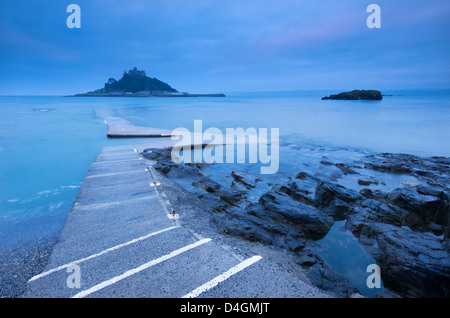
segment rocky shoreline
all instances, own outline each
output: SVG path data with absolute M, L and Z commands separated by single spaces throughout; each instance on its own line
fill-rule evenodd
M 450 297 L 450 246 L 449 242 L 450 226 L 450 158 L 438 157 L 423 158 L 411 155 L 385 153 L 373 155 L 369 154 L 348 162 L 334 162 L 323 155 L 319 165 L 332 168 L 339 172 L 327 175 L 301 171 L 285 180 L 281 178 L 279 183 L 273 183 L 260 175 L 234 170 L 230 172 L 231 184 L 225 185 L 206 172 L 208 165 L 200 163 L 192 164 L 176 164 L 172 162 L 169 149 L 147 149 L 143 154 L 146 158 L 154 161 L 154 169 L 167 178 L 179 184 L 187 184 L 189 192 L 207 206 L 211 223 L 221 233 L 284 250 L 293 255 L 297 264 L 306 271 L 308 279 L 316 286 L 339 297 L 353 297 L 359 292 L 345 278 L 329 267 L 316 250 L 316 242 L 327 234 L 335 222 L 345 220 L 345 228 L 353 234 L 381 268 L 381 274 L 385 288 L 377 297 Z M 405 175 L 405 181 L 398 187 L 389 188 L 389 178 Z M 342 185 L 346 177 L 357 181 L 360 191 Z M 249 197 L 257 189 L 262 189 L 256 201 Z
M 33 242 L 24 243 L 1 251 L 0 254 L 0 298 L 17 298 L 22 296 L 26 289 L 28 280 L 32 277 L 42 272 L 48 261 L 54 245 L 56 241 L 56 238 L 48 238 L 46 239 L 39 239 Z

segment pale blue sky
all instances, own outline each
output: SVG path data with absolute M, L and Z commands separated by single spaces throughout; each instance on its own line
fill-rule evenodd
M 79 0 L 64 1 L 60 0 L 1 0 L 0 5 L 0 95 L 29 94 L 71 94 L 101 88 L 109 77 L 120 78 L 123 71 L 135 66 L 146 71 L 148 75 L 166 82 L 180 91 L 204 93 L 209 92 L 330 89 L 379 89 L 450 88 L 450 0 L 400 0 L 372 1 L 350 0 L 290 0 L 238 0 L 160 0 L 156 1 L 134 0 L 123 1 Z M 81 7 L 81 29 L 69 29 L 66 25 L 66 8 L 73 2 Z M 381 6 L 381 29 L 368 29 L 366 8 L 371 2 Z

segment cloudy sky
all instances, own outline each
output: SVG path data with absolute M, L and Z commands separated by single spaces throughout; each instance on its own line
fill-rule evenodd
M 136 67 L 180 90 L 199 93 L 218 92 L 329 89 L 379 89 L 450 88 L 450 0 L 368 0 L 245 0 L 130 0 L 126 1 L 112 0 L 0 0 L 0 95 L 71 94 L 101 88 L 110 76 L 119 79 L 123 71 Z M 366 24 L 367 6 L 376 2 L 381 8 L 381 29 L 369 29 Z M 81 29 L 68 29 L 66 7 L 73 2 L 81 7 Z

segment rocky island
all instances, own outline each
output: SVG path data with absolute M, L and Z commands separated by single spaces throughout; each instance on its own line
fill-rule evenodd
M 323 97 L 322 100 L 382 100 L 382 95 L 380 91 L 376 90 L 352 90 L 354 91 L 347 92 L 343 92 L 338 94 L 334 94 L 327 97 Z
M 113 96 L 124 97 L 225 97 L 225 94 L 192 94 L 185 92 L 179 92 L 168 84 L 155 78 L 148 77 L 145 72 L 134 67 L 134 69 L 124 72 L 122 78 L 118 80 L 111 78 L 105 83 L 103 88 L 90 92 L 73 95 L 76 97 L 88 97 L 92 96 L 97 97 L 109 97 Z

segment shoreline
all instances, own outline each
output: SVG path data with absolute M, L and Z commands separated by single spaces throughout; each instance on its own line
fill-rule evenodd
M 57 237 L 51 237 L 47 238 L 43 238 L 37 242 L 18 243 L 4 250 L 0 251 L 0 279 L 0 298 L 20 298 L 25 292 L 27 288 L 27 283 L 30 278 L 42 272 L 49 261 L 53 248 L 57 241 Z
M 287 262 L 289 269 L 297 267 L 296 275 L 306 281 L 314 281 L 313 286 L 323 288 L 320 277 L 334 278 L 339 290 L 322 289 L 322 291 L 340 297 L 355 297 L 358 293 L 351 284 L 331 269 L 324 266 L 323 260 L 314 250 L 315 242 L 307 240 L 300 250 L 284 247 L 265 240 L 264 227 L 252 216 L 237 211 L 242 208 L 232 204 L 234 199 L 225 201 L 213 197 L 218 193 L 231 190 L 219 186 L 217 190 L 210 190 L 217 187 L 213 180 L 208 180 L 202 172 L 205 167 L 200 164 L 177 166 L 168 160 L 163 148 L 151 153 L 149 160 L 154 161 L 154 167 L 160 181 L 162 190 L 171 206 L 188 217 L 181 219 L 186 227 L 194 232 L 216 237 L 227 246 L 242 247 L 239 251 L 256 251 L 263 249 L 270 252 L 276 262 L 281 263 Z M 411 209 L 411 205 L 431 204 L 431 206 L 446 204 L 442 213 L 448 213 L 448 199 L 449 189 L 444 186 L 443 191 L 436 193 L 437 185 L 450 177 L 437 172 L 449 169 L 450 158 L 437 156 L 424 158 L 403 154 L 382 153 L 383 162 L 369 154 L 363 168 L 391 175 L 404 176 L 412 173 L 426 183 L 422 185 L 405 182 L 403 190 L 386 192 L 369 190 L 373 185 L 384 181 L 371 178 L 364 178 L 359 171 L 362 161 L 353 164 L 335 162 L 328 158 L 321 158 L 320 165 L 325 169 L 335 168 L 341 171 L 344 178 L 357 176 L 359 184 L 364 186 L 360 193 L 344 194 L 351 190 L 342 187 L 333 190 L 337 196 L 347 195 L 366 196 L 364 203 L 352 207 L 352 212 L 343 217 L 341 214 L 337 219 L 347 220 L 345 228 L 353 232 L 369 252 L 375 239 L 361 231 L 361 224 L 377 233 L 379 225 L 385 234 L 390 232 L 405 235 L 420 245 L 423 237 L 426 245 L 430 237 L 424 232 L 431 231 L 438 231 L 432 244 L 442 241 L 441 253 L 449 253 L 448 234 L 441 234 L 435 224 L 431 222 L 428 229 L 419 229 L 427 225 L 423 221 L 401 217 L 408 222 L 414 222 L 420 228 L 412 231 L 400 228 L 395 223 L 395 211 Z M 2 275 L 1 297 L 10 298 L 20 297 L 26 289 L 26 283 L 29 278 L 42 271 L 48 261 L 57 237 L 32 244 L 18 245 L 15 250 L 5 253 L 6 257 L 0 269 L 0 273 L 8 273 Z M 292 183 L 282 186 L 272 185 L 271 195 L 296 197 L 300 201 L 310 202 L 316 197 L 309 192 L 312 182 L 319 182 L 308 173 L 300 172 L 293 180 L 296 186 Z M 247 192 L 262 181 L 256 181 L 246 172 L 232 175 L 235 190 Z M 367 202 L 379 202 L 383 200 L 391 200 L 395 210 L 390 211 L 387 206 L 379 206 L 377 214 L 383 223 L 374 223 L 368 219 L 366 214 L 376 212 Z M 192 193 L 177 182 L 177 178 L 188 179 L 200 191 Z M 379 297 L 396 297 L 401 296 L 387 288 Z M 416 216 L 420 211 L 414 211 L 407 214 Z M 245 227 L 249 224 L 253 224 L 248 233 Z M 429 201 L 422 203 L 422 198 L 428 198 Z M 423 163 L 431 159 L 433 164 Z M 332 206 L 330 212 L 339 206 Z M 406 202 L 403 196 L 409 196 Z M 232 222 L 238 222 L 230 228 Z M 419 189 L 418 197 L 414 194 Z M 371 251 L 376 256 L 378 252 Z M 339 178 L 331 182 L 336 183 Z
M 171 160 L 170 149 L 174 142 L 165 137 L 163 141 L 135 147 L 133 154 L 139 152 L 155 170 L 161 180 L 161 188 L 166 190 L 165 200 L 185 214 L 193 216 L 185 225 L 197 232 L 220 238 L 228 246 L 243 246 L 245 250 L 269 249 L 274 256 L 283 260 L 287 252 L 302 279 L 313 281 L 312 285 L 339 297 L 354 297 L 359 293 L 347 279 L 329 267 L 316 250 L 316 242 L 326 236 L 335 222 L 346 220 L 345 230 L 350 232 L 373 257 L 385 267 L 393 267 L 388 253 L 372 247 L 387 244 L 379 236 L 389 234 L 400 238 L 397 244 L 405 246 L 410 238 L 419 247 L 419 251 L 412 249 L 395 251 L 409 262 L 417 260 L 411 255 L 421 253 L 432 259 L 431 266 L 438 266 L 438 278 L 447 279 L 436 262 L 449 253 L 450 213 L 450 158 L 438 156 L 428 157 L 389 153 L 369 154 L 356 150 L 336 148 L 341 154 L 335 157 L 333 147 L 315 145 L 299 146 L 293 144 L 281 145 L 291 153 L 285 160 L 293 159 L 299 163 L 297 170 L 292 170 L 290 175 L 271 180 L 248 170 L 228 171 L 229 184 L 224 184 L 214 176 L 213 165 L 201 164 L 176 164 Z M 6 275 L 2 282 L 2 297 L 18 297 L 26 288 L 26 277 L 32 276 L 47 264 L 55 240 L 19 246 L 17 253 L 11 253 L 0 269 L 0 273 L 17 266 L 19 272 Z M 147 127 L 136 127 L 124 119 L 108 115 L 105 120 L 108 124 L 108 138 L 114 130 L 120 131 L 120 137 L 126 137 L 152 134 L 159 137 L 170 136 L 169 131 Z M 420 263 L 417 271 L 426 276 L 429 264 Z M 388 289 L 378 297 L 398 297 Z M 397 285 L 397 290 L 404 296 L 409 294 Z M 432 290 L 425 290 L 425 295 L 434 295 Z M 433 209 L 431 215 L 426 215 L 427 209 Z M 424 237 L 428 233 L 433 233 L 434 237 Z M 433 249 L 432 253 L 427 253 L 426 249 Z M 443 271 L 449 266 L 443 263 Z M 422 291 L 416 291 L 420 297 Z
M 105 94 L 86 93 L 82 94 L 78 94 L 66 96 L 63 97 L 226 97 L 226 95 L 222 93 L 204 94 L 141 94 L 137 93 L 129 94 Z
M 215 276 L 239 262 L 252 258 L 259 252 L 262 256 L 256 257 L 265 259 L 231 282 L 209 292 L 207 297 L 276 297 L 306 297 L 321 298 L 330 296 L 309 284 L 298 273 L 294 275 L 291 266 L 287 268 L 283 258 L 272 257 L 273 251 L 259 244 L 252 244 L 253 249 L 249 249 L 247 243 L 231 244 L 212 228 L 203 226 L 208 223 L 208 215 L 198 210 L 188 208 L 179 218 L 169 217 L 170 205 L 167 194 L 160 192 L 161 184 L 167 184 L 159 174 L 154 171 L 152 163 L 142 159 L 138 146 L 104 147 L 92 165 L 83 183 L 68 219 L 53 250 L 51 259 L 44 272 L 36 276 L 30 281 L 24 297 L 70 297 L 78 291 L 66 287 L 66 277 L 61 264 L 68 264 L 77 260 L 82 262 L 83 273 L 88 273 L 89 279 L 82 284 L 84 289 L 96 291 L 95 284 L 111 277 L 111 273 L 135 273 L 130 267 L 144 268 L 160 258 L 154 258 L 166 250 L 174 252 L 174 247 L 185 246 L 190 240 L 202 244 L 213 241 L 193 254 L 197 256 L 179 256 L 176 261 L 166 262 L 155 272 L 151 270 L 144 272 L 136 278 L 130 278 L 134 283 L 132 288 L 107 289 L 96 293 L 96 297 L 177 297 L 196 287 L 208 277 Z M 191 195 L 181 196 L 178 187 L 173 194 L 179 198 L 178 202 L 189 202 L 193 199 Z M 148 285 L 144 283 L 150 279 L 159 283 Z M 272 282 L 278 289 L 274 295 Z M 116 201 L 109 202 L 112 194 Z M 187 217 L 195 213 L 197 218 Z M 261 280 L 261 275 L 268 279 Z M 149 262 L 142 265 L 143 261 Z
M 150 153 L 144 156 L 157 162 L 153 168 L 185 189 L 209 207 L 212 223 L 219 232 L 283 250 L 295 256 L 298 266 L 306 270 L 315 286 L 327 289 L 335 284 L 338 297 L 352 297 L 352 285 L 331 268 L 325 266 L 326 262 L 317 250 L 317 234 L 329 232 L 330 228 L 325 220 L 320 221 L 311 219 L 312 215 L 331 216 L 335 222 L 345 221 L 344 228 L 376 262 L 380 266 L 385 287 L 376 297 L 446 297 L 448 290 L 450 262 L 449 252 L 450 214 L 450 158 L 444 157 L 420 157 L 404 154 L 384 153 L 364 156 L 359 160 L 340 162 L 324 157 L 320 158 L 318 174 L 302 171 L 290 178 L 273 184 L 248 171 L 230 171 L 231 186 L 215 176 L 211 165 L 197 164 L 178 165 L 170 163 L 170 151 L 150 149 Z M 298 224 L 293 217 L 300 210 L 310 211 Z M 250 199 L 256 191 L 258 199 Z

